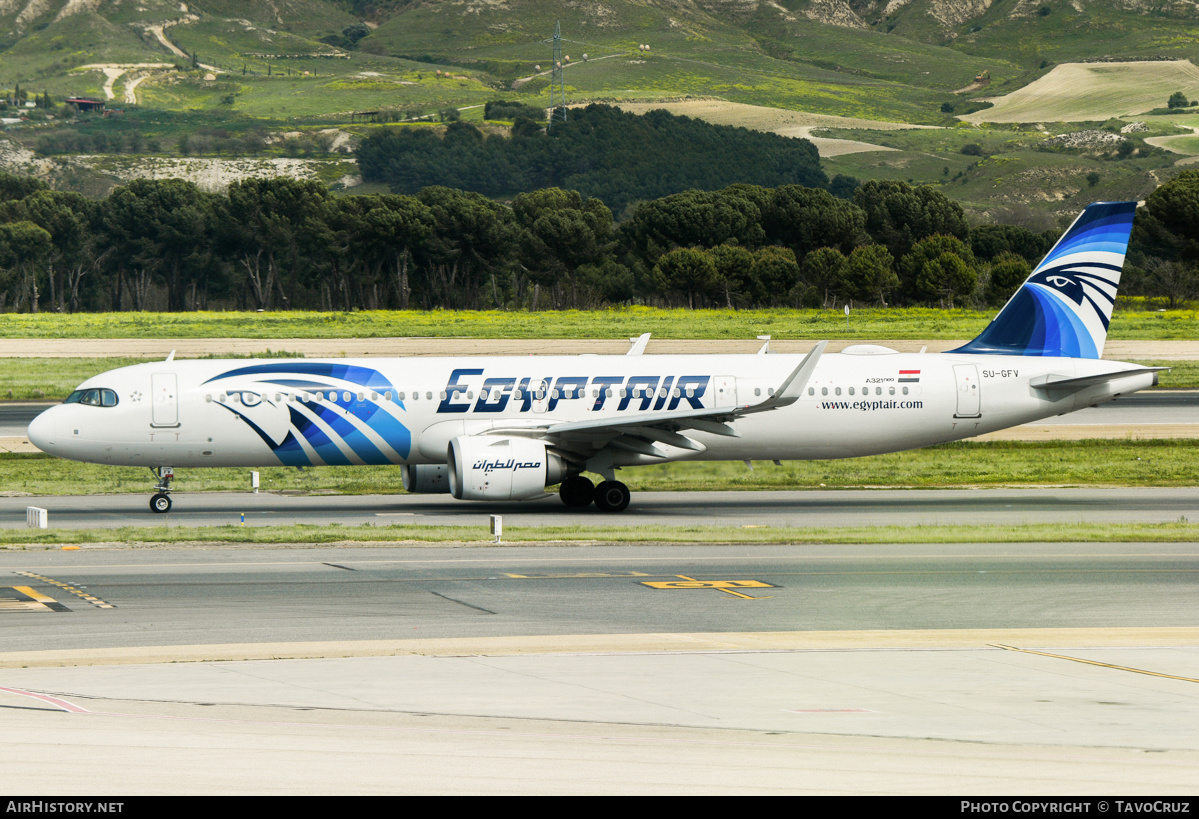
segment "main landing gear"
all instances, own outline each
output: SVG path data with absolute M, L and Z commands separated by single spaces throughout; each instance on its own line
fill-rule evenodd
M 559 494 L 565 505 L 572 508 L 585 508 L 594 502 L 597 509 L 607 512 L 621 512 L 630 504 L 631 494 L 627 486 L 621 482 L 613 480 L 601 482 L 597 487 L 589 479 L 576 475 L 562 481 Z
M 170 483 L 173 478 L 173 468 L 169 467 L 150 468 L 158 479 L 155 488 L 157 492 L 151 498 L 149 504 L 151 511 L 155 513 L 165 513 L 170 511 L 172 502 L 169 496 L 170 488 Z

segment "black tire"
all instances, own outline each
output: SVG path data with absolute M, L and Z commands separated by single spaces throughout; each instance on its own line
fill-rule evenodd
M 156 493 L 150 500 L 149 505 L 152 512 L 159 513 L 165 513 L 170 511 L 172 504 L 170 497 L 163 493 Z
M 631 493 L 626 485 L 618 481 L 605 481 L 596 486 L 594 501 L 597 508 L 606 512 L 620 512 L 627 508 L 631 499 Z
M 561 482 L 559 494 L 564 504 L 571 508 L 585 508 L 591 504 L 595 496 L 595 485 L 588 479 L 581 476 L 573 476 Z

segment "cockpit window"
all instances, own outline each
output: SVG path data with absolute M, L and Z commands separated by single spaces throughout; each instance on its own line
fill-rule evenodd
M 103 388 L 92 388 L 73 391 L 65 400 L 65 404 L 77 403 L 92 406 L 115 407 L 119 402 L 118 396 L 114 390 Z

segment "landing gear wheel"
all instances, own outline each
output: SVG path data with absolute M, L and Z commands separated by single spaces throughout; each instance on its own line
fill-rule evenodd
M 584 508 L 591 504 L 595 496 L 595 486 L 589 479 L 579 476 L 572 476 L 561 482 L 559 495 L 565 505 L 572 508 Z
M 170 511 L 172 504 L 170 497 L 163 493 L 156 493 L 150 500 L 149 505 L 151 510 L 156 513 L 165 513 Z
M 605 481 L 596 486 L 594 502 L 597 508 L 606 512 L 621 512 L 629 505 L 631 498 L 631 493 L 626 485 L 618 481 Z

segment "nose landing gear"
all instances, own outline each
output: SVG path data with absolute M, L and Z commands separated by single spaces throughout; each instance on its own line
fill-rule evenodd
M 173 468 L 169 467 L 150 468 L 158 479 L 155 488 L 157 492 L 151 497 L 149 504 L 151 511 L 155 513 L 165 513 L 170 511 L 172 502 L 169 496 L 171 479 L 173 479 Z

